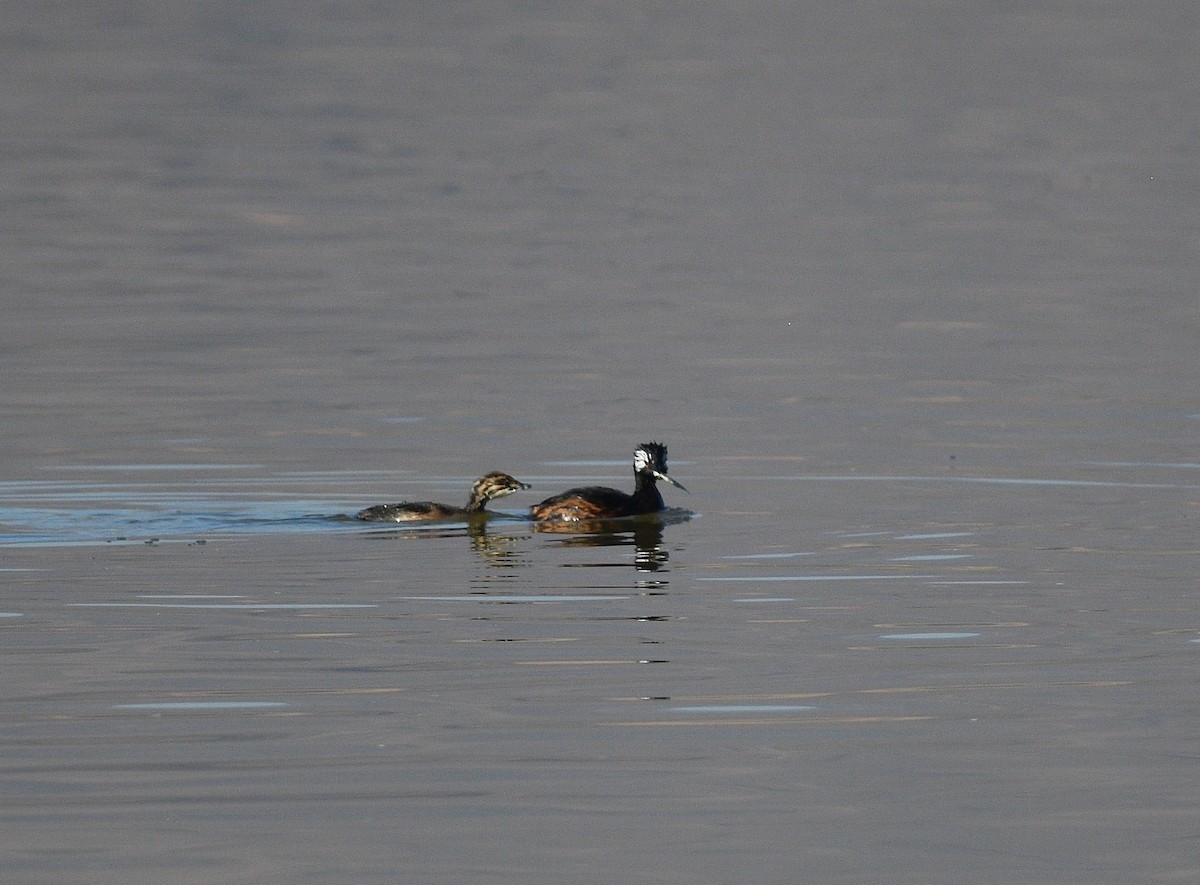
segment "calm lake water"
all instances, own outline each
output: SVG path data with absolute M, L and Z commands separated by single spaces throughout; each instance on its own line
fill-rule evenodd
M 4 880 L 23 883 L 1179 882 L 1200 879 L 1198 513 L 1200 186 L 1192 4 L 706 4 L 163 4 L 16 5 L 0 26 L 3 114 L 0 531 Z M 522 517 L 528 505 L 575 484 L 630 486 L 633 446 L 654 438 L 670 444 L 669 515 L 591 533 L 546 531 Z M 496 502 L 485 525 L 380 526 L 346 518 L 367 504 L 422 498 L 462 504 L 473 479 L 503 469 L 534 487 Z

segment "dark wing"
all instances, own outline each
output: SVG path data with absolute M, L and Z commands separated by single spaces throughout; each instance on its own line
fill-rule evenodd
M 628 515 L 631 497 L 625 493 L 606 487 L 583 487 L 570 490 L 544 500 L 531 508 L 531 513 L 535 519 L 579 521 L 612 518 Z
M 365 509 L 356 514 L 356 518 L 369 521 L 401 521 L 444 518 L 453 515 L 457 512 L 457 508 L 451 508 L 439 503 L 426 501 L 424 502 L 407 502 L 394 504 L 376 505 Z

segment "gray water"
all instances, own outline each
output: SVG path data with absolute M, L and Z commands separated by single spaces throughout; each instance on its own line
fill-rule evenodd
M 1180 882 L 1200 878 L 1197 509 L 1200 505 L 1197 257 L 1200 229 L 1193 4 L 345 4 L 10 4 L 0 28 L 2 78 L 0 595 L 4 880 L 23 883 L 228 882 Z M 592 533 L 551 533 L 523 518 L 528 505 L 574 484 L 631 485 L 632 447 L 653 438 L 670 444 L 671 471 L 692 493 L 665 488 L 669 516 Z M 379 526 L 345 518 L 367 504 L 417 498 L 462 503 L 473 478 L 498 468 L 534 486 L 495 503 L 485 525 Z

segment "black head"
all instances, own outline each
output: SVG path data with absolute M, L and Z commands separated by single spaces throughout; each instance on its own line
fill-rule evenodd
M 667 447 L 661 443 L 650 442 L 641 444 L 635 449 L 634 458 L 634 466 L 635 474 L 639 474 L 655 480 L 663 480 L 686 492 L 687 490 L 679 483 L 668 475 L 667 468 Z

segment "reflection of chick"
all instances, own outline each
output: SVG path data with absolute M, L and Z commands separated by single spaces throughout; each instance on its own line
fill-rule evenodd
M 468 504 L 462 508 L 429 501 L 375 505 L 357 513 L 356 518 L 369 521 L 401 522 L 405 521 L 458 519 L 484 513 L 488 501 L 531 487 L 502 472 L 491 472 L 474 482 Z

